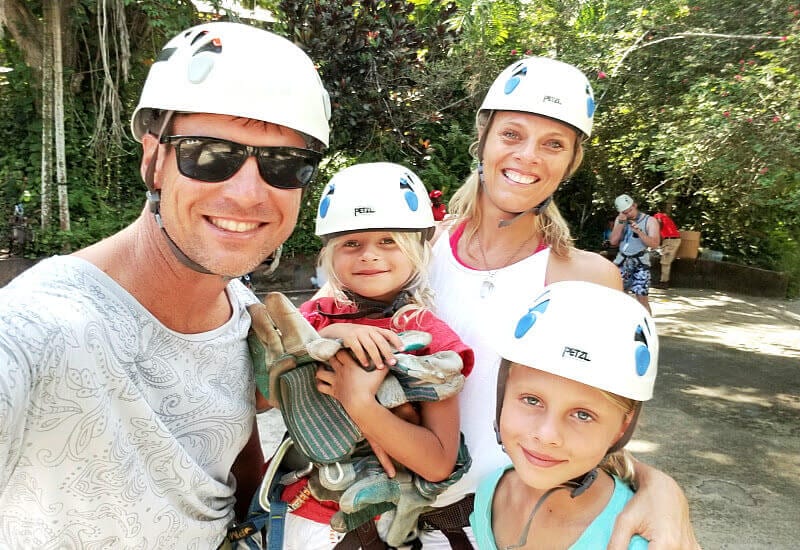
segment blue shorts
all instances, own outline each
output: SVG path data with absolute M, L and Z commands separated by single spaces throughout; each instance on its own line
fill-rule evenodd
M 626 292 L 630 292 L 637 296 L 648 296 L 651 276 L 649 266 L 641 262 L 639 258 L 626 258 L 619 267 L 623 282 L 623 287 Z

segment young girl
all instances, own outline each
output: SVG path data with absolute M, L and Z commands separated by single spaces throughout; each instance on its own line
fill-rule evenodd
M 476 493 L 475 508 L 470 521 L 480 549 L 485 550 L 520 548 L 606 548 L 616 518 L 633 493 L 627 484 L 632 474 L 631 458 L 622 449 L 632 435 L 643 401 L 651 398 L 657 370 L 658 341 L 653 320 L 642 306 L 622 292 L 588 282 L 566 281 L 550 284 L 529 306 L 506 313 L 495 342 L 502 358 L 498 373 L 496 430 L 498 440 L 513 463 L 484 478 Z M 647 548 L 647 541 L 637 536 L 630 541 L 629 549 Z
M 350 353 L 341 352 L 330 360 L 330 369 L 320 368 L 317 373 L 317 390 L 337 399 L 379 455 L 383 452 L 428 482 L 447 484 L 455 481 L 454 468 L 460 448 L 459 411 L 457 398 L 417 402 L 418 406 L 408 406 L 403 410 L 388 410 L 375 399 L 378 388 L 395 362 L 393 352 L 402 345 L 396 333 L 409 330 L 424 331 L 432 335 L 431 345 L 417 352 L 430 362 L 460 360 L 464 376 L 472 369 L 473 353 L 450 328 L 430 312 L 431 294 L 428 285 L 426 265 L 430 254 L 429 238 L 434 225 L 431 206 L 425 187 L 416 175 L 405 167 L 390 163 L 370 163 L 352 166 L 337 173 L 323 190 L 318 212 L 316 233 L 326 243 L 320 254 L 320 265 L 327 274 L 332 296 L 310 300 L 299 309 L 321 336 L 340 339 Z M 337 507 L 311 499 L 286 517 L 285 548 L 331 548 L 342 537 L 327 526 Z M 303 488 L 304 480 L 286 489 L 283 500 L 291 501 Z M 391 463 L 385 462 L 389 476 L 395 473 Z

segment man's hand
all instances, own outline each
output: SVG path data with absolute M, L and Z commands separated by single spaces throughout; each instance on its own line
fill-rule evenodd
M 640 488 L 618 517 L 607 550 L 626 550 L 634 534 L 638 534 L 649 541 L 649 550 L 699 550 L 700 546 L 696 540 L 690 520 L 688 502 L 682 490 L 672 478 L 660 471 L 637 461 L 635 462 L 636 478 Z

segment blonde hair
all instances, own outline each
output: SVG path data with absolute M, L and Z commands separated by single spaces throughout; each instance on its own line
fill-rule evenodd
M 467 228 L 465 238 L 469 239 L 477 230 L 482 219 L 478 200 L 482 191 L 478 170 L 474 169 L 451 199 L 448 209 L 455 224 L 467 221 L 471 221 L 471 227 Z M 560 257 L 568 257 L 575 244 L 568 225 L 553 200 L 532 221 L 534 231 L 540 232 L 545 243 L 549 245 L 553 253 Z M 476 118 L 477 139 L 470 147 L 470 153 L 476 160 L 481 160 L 483 144 L 495 111 L 480 111 Z M 577 131 L 574 156 L 563 178 L 565 180 L 573 175 L 583 160 L 582 132 Z
M 634 463 L 632 455 L 625 449 L 623 448 L 607 454 L 598 466 L 609 474 L 619 477 L 621 480 L 635 487 Z M 604 397 L 623 410 L 626 419 L 634 417 L 636 410 L 640 405 L 640 402 L 606 391 L 600 390 Z
M 432 310 L 433 304 L 433 292 L 430 286 L 427 267 L 431 256 L 431 247 L 429 241 L 423 237 L 423 233 L 418 231 L 389 231 L 392 237 L 403 254 L 408 260 L 412 266 L 412 275 L 396 293 L 406 290 L 410 296 L 410 303 L 397 311 L 392 318 L 393 325 L 399 326 L 401 319 L 405 322 L 417 316 L 426 310 Z M 346 289 L 334 270 L 333 259 L 335 246 L 342 241 L 348 239 L 349 235 L 363 231 L 355 231 L 338 235 L 329 239 L 319 253 L 318 264 L 329 276 L 329 284 L 334 294 L 334 298 L 338 306 L 353 304 L 345 293 Z M 377 229 L 372 229 L 364 231 L 377 231 Z

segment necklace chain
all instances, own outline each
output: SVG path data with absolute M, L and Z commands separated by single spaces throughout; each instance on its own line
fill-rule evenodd
M 524 241 L 520 245 L 500 266 L 494 269 L 489 269 L 484 250 L 477 231 L 473 236 L 477 243 L 479 251 L 483 260 L 484 268 L 488 273 L 481 286 L 481 298 L 485 298 L 491 294 L 494 289 L 494 279 L 497 271 L 508 266 L 517 255 L 523 250 L 525 246 L 529 244 L 535 235 L 535 231 Z

